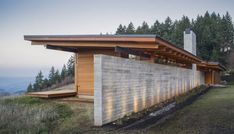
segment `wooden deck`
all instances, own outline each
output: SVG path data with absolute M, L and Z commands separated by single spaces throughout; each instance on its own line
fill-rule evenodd
M 51 91 L 47 91 L 35 92 L 30 92 L 26 94 L 29 96 L 41 98 L 56 98 L 67 97 L 76 96 L 77 92 L 74 90 L 60 90 L 56 91 L 55 90 Z

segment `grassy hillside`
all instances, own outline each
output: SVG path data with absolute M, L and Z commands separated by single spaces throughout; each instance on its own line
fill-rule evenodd
M 88 124 L 89 120 L 93 120 L 91 115 L 93 110 L 92 106 L 75 104 L 70 104 L 52 101 L 23 96 L 21 97 L 16 97 L 4 99 L 0 99 L 0 133 L 8 134 L 17 133 L 21 134 L 52 133 L 60 133 L 77 132 L 81 131 L 79 127 L 83 127 L 83 125 L 91 126 L 92 124 Z M 83 123 L 85 121 L 88 123 Z
M 129 134 L 133 133 L 166 134 L 172 134 L 176 133 L 181 134 L 205 134 L 209 133 L 220 134 L 234 133 L 234 85 L 227 88 L 214 88 L 204 95 L 200 97 L 192 104 L 174 113 L 172 117 L 160 125 L 154 126 L 145 130 L 113 131 L 109 131 L 105 128 L 99 128 L 93 127 L 93 103 L 65 102 L 59 102 L 56 100 L 44 100 L 33 98 L 23 96 L 23 97 L 10 98 L 6 99 L 0 99 L 0 133 L 20 133 L 24 134 L 45 133 L 59 134 L 68 133 L 116 133 L 124 133 Z
M 176 112 L 173 118 L 165 122 L 165 123 L 147 130 L 147 132 L 161 134 L 171 134 L 175 133 L 182 134 L 200 134 L 204 133 L 205 134 L 209 133 L 216 134 L 229 134 L 234 133 L 234 86 L 230 86 L 229 88 L 216 88 L 212 89 L 206 94 L 202 96 L 196 101 L 191 105 L 186 107 L 180 111 Z

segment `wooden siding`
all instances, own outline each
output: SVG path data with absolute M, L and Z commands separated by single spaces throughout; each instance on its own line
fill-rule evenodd
M 213 84 L 212 75 L 212 71 L 207 72 L 209 71 L 205 72 L 205 84 Z
M 214 71 L 214 84 L 216 84 L 220 83 L 220 71 Z
M 209 71 L 205 72 L 205 84 L 216 84 L 220 83 L 220 71 L 216 70 L 212 70 L 212 71 L 207 72 Z
M 76 88 L 78 92 L 78 95 L 84 95 L 93 96 L 94 94 L 94 58 L 94 54 L 103 54 L 115 56 L 118 54 L 115 54 L 114 50 L 86 50 L 84 51 L 80 51 L 76 54 L 76 58 L 75 77 L 76 75 L 75 84 Z

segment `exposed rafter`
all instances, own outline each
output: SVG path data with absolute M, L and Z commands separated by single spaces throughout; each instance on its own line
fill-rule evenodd
M 151 55 L 143 53 L 145 52 L 143 51 L 135 50 L 130 48 L 126 48 L 117 46 L 115 48 L 115 52 L 123 53 L 130 54 L 143 57 L 150 58 L 151 56 Z

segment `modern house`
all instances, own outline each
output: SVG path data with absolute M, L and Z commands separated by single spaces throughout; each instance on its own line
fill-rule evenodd
M 185 92 L 193 88 L 202 84 L 210 85 L 220 83 L 220 72 L 226 69 L 223 66 L 217 63 L 204 61 L 196 56 L 196 36 L 192 30 L 187 29 L 184 33 L 184 49 L 179 48 L 167 41 L 155 35 L 25 35 L 23 39 L 30 41 L 32 45 L 43 45 L 48 49 L 60 50 L 75 53 L 75 88 L 77 96 L 81 97 L 94 96 L 94 106 L 97 107 L 94 112 L 95 116 L 95 125 L 102 125 L 121 117 L 130 112 L 135 111 L 139 111 L 145 108 Z M 127 106 L 123 103 L 129 102 Z M 127 93 L 127 98 L 123 96 Z M 102 111 L 108 111 L 106 113 Z

